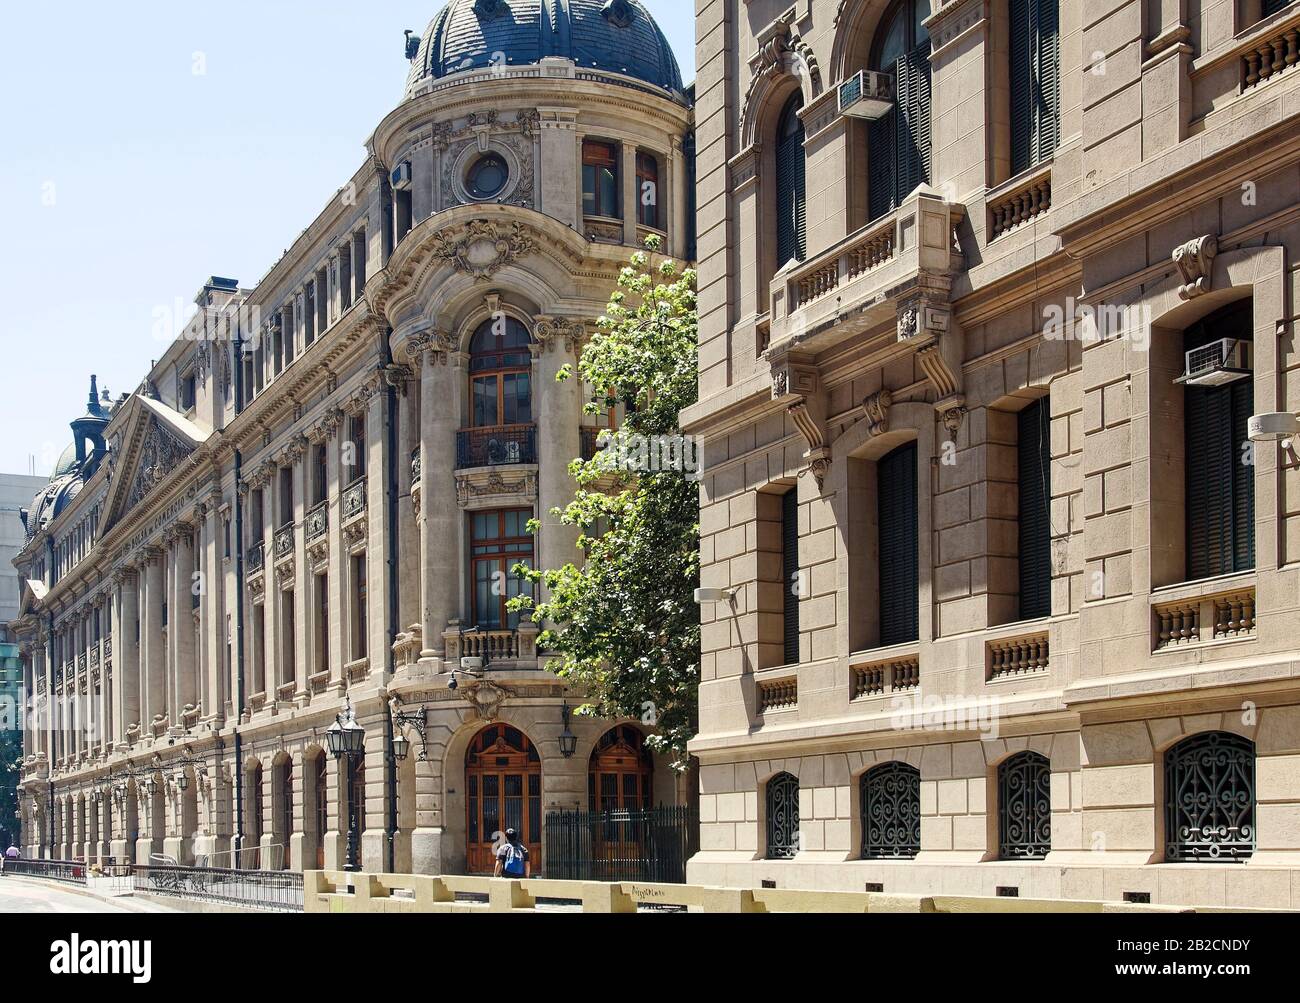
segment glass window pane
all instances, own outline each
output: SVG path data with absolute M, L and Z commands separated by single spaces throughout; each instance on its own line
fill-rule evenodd
M 892 19 L 882 35 L 883 40 L 879 50 L 878 68 L 884 70 L 892 70 L 894 63 L 907 49 L 907 36 L 908 24 L 905 9 L 900 8 L 893 14 Z
M 473 390 L 474 425 L 478 427 L 498 425 L 497 392 L 497 380 L 495 376 L 474 379 Z

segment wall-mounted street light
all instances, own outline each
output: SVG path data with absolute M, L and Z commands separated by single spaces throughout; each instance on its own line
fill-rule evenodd
M 358 855 L 359 822 L 355 800 L 353 793 L 354 789 L 357 763 L 364 754 L 364 729 L 357 723 L 349 696 L 342 713 L 336 716 L 335 722 L 326 731 L 327 746 L 336 760 L 346 757 L 346 784 L 348 823 L 347 856 L 344 871 L 355 872 L 360 870 Z
M 398 701 L 395 697 L 390 703 L 390 709 L 393 725 L 392 754 L 395 761 L 404 762 L 409 755 L 411 743 L 404 732 L 407 727 L 414 728 L 421 741 L 421 750 L 417 762 L 427 762 L 427 707 L 422 705 L 418 711 L 400 711 Z
M 562 709 L 563 729 L 559 737 L 560 750 L 564 758 L 569 759 L 575 755 L 578 741 L 577 737 L 570 729 L 571 709 L 565 700 Z

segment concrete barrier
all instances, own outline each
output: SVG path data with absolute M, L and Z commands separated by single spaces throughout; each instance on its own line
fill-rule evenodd
M 346 873 L 329 871 L 307 871 L 304 882 L 304 908 L 310 913 L 535 913 L 540 902 L 580 903 L 583 913 L 634 913 L 642 906 L 668 906 L 708 913 L 1163 913 L 1197 911 L 1189 908 L 1103 902 L 964 896 L 916 896 L 880 893 L 775 889 L 747 889 L 644 883 L 610 883 L 532 879 L 521 880 L 451 875 L 444 876 Z

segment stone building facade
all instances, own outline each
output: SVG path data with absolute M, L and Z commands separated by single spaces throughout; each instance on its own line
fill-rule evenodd
M 18 630 L 35 725 L 27 731 L 23 773 L 24 845 L 31 856 L 148 861 L 157 857 L 271 869 L 344 865 L 350 803 L 360 806 L 360 865 L 369 871 L 476 872 L 492 869 L 492 841 L 514 824 L 546 870 L 542 815 L 554 809 L 638 807 L 678 801 L 677 777 L 644 749 L 641 723 L 566 716 L 583 698 L 547 668 L 535 628 L 503 606 L 523 585 L 511 570 L 518 561 L 551 567 L 575 557 L 576 536 L 547 514 L 573 490 L 566 468 L 618 414 L 583 415 L 584 387 L 555 379 L 602 312 L 630 250 L 657 234 L 667 255 L 690 254 L 691 108 L 671 50 L 639 2 L 453 0 L 409 46 L 406 95 L 368 139 L 368 159 L 254 288 L 214 277 L 199 293 L 196 312 L 134 392 L 108 401 L 93 386 L 87 416 L 72 424 L 76 442 L 27 514 L 27 543 L 15 562 L 26 581 Z M 349 704 L 366 737 L 355 777 L 327 752 L 326 731 Z M 395 737 L 412 745 L 404 761 L 392 754 Z M 564 734 L 576 735 L 576 754 L 561 753 Z
M 1300 468 L 1288 443 L 1247 441 L 1250 415 L 1299 410 L 1296 301 L 1300 293 L 1300 4 L 1248 0 L 800 0 L 703 0 L 697 5 L 700 322 L 700 401 L 684 423 L 704 440 L 702 585 L 724 596 L 704 605 L 700 736 L 702 849 L 689 870 L 695 883 L 1095 899 L 1300 908 L 1300 601 Z

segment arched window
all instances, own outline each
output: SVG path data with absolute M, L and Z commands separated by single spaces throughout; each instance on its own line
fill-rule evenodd
M 641 225 L 657 229 L 664 229 L 659 210 L 660 201 L 659 170 L 658 162 L 653 155 L 639 151 L 636 158 L 637 186 L 637 220 Z
M 1058 145 L 1060 97 L 1059 76 L 1059 0 L 1008 0 L 1010 61 L 1009 74 L 1012 174 L 1018 174 L 1050 158 Z
M 894 78 L 896 101 L 894 109 L 870 125 L 868 132 L 868 190 L 870 216 L 873 220 L 895 209 L 918 186 L 929 181 L 931 165 L 931 98 L 930 39 L 922 22 L 930 15 L 930 0 L 899 0 L 881 19 L 873 48 L 871 68 L 890 74 Z
M 780 773 L 768 781 L 766 791 L 766 815 L 767 859 L 786 859 L 794 857 L 799 849 L 800 836 L 799 827 L 799 781 L 790 773 Z
M 805 181 L 804 128 L 798 113 L 802 106 L 802 95 L 796 92 L 786 103 L 778 120 L 775 151 L 776 167 L 776 229 L 777 267 L 781 268 L 792 259 L 803 261 L 806 251 L 806 202 Z
M 592 812 L 633 811 L 651 808 L 652 797 L 653 759 L 640 731 L 631 725 L 620 725 L 606 732 L 600 739 L 592 753 L 589 766 L 589 807 Z
M 1005 860 L 1026 860 L 1043 859 L 1051 849 L 1050 762 L 1045 756 L 1026 750 L 1009 758 L 998 767 L 999 827 L 999 856 Z
M 886 646 L 916 641 L 919 636 L 918 567 L 919 557 L 918 534 L 917 446 L 914 440 L 895 449 L 877 463 L 880 646 Z
M 599 216 L 622 219 L 618 162 L 618 149 L 611 143 L 593 140 L 584 140 L 582 148 L 583 213 L 587 216 Z
M 871 768 L 860 779 L 860 803 L 862 834 L 862 858 L 867 859 L 913 858 L 920 851 L 920 772 L 914 767 L 904 762 L 890 762 Z
M 499 317 L 483 322 L 472 337 L 470 349 L 472 424 L 475 428 L 531 423 L 533 419 L 531 405 L 531 371 L 530 336 L 522 323 L 510 317 Z
M 1253 409 L 1253 386 L 1250 372 L 1242 372 L 1234 380 L 1216 385 L 1184 385 L 1184 428 L 1186 508 L 1186 574 L 1188 581 L 1249 570 L 1255 566 L 1254 515 L 1254 466 L 1243 462 L 1243 449 L 1248 441 L 1247 424 Z M 1252 307 L 1249 298 L 1222 308 L 1185 331 L 1183 350 L 1219 353 L 1222 340 L 1250 342 L 1252 335 Z
M 1255 846 L 1255 745 L 1246 738 L 1227 732 L 1207 732 L 1183 739 L 1165 753 L 1165 833 L 1167 862 L 1250 858 Z

